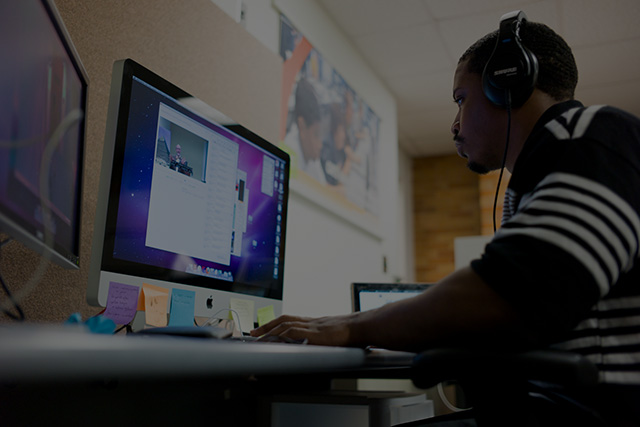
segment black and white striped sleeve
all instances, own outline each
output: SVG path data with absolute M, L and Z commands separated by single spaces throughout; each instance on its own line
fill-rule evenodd
M 640 219 L 636 210 L 620 195 L 596 180 L 568 171 L 556 171 L 545 176 L 534 188 L 519 199 L 511 217 L 500 228 L 480 259 L 473 262 L 472 267 L 488 284 L 517 308 L 535 329 L 550 334 L 571 330 L 589 311 L 591 307 L 610 292 L 615 283 L 634 266 L 640 251 Z
M 517 214 L 502 226 L 496 235 L 495 240 L 516 236 L 526 236 L 547 243 L 578 262 L 590 273 L 598 287 L 601 297 L 608 293 L 611 285 L 616 282 L 622 273 L 629 271 L 638 255 L 639 251 L 640 221 L 636 212 L 624 199 L 600 183 L 574 174 L 557 172 L 549 175 L 537 185 L 534 191 L 522 199 Z

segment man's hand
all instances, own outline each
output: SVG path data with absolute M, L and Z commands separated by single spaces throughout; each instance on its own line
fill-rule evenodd
M 356 315 L 349 315 L 315 318 L 308 318 L 288 315 L 284 315 L 252 331 L 251 335 L 257 337 L 264 336 L 277 336 L 287 338 L 293 340 L 302 340 L 306 339 L 309 344 L 319 345 L 342 346 L 349 346 L 353 345 L 353 338 L 351 329 L 352 319 Z
M 359 347 L 372 346 L 405 351 L 420 351 L 435 345 L 477 345 L 488 341 L 514 344 L 517 339 L 527 344 L 535 337 L 527 327 L 519 313 L 468 267 L 455 272 L 417 296 L 387 304 L 376 309 L 339 316 L 315 318 L 309 318 L 284 315 L 251 332 L 252 336 L 282 337 L 294 340 L 308 340 L 309 344 Z

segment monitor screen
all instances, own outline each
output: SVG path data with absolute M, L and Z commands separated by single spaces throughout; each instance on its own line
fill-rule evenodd
M 141 65 L 129 59 L 114 64 L 97 211 L 87 300 L 94 305 L 106 306 L 110 286 L 115 283 L 142 287 L 146 284 L 172 289 L 184 289 L 195 292 L 195 316 L 209 316 L 228 307 L 231 297 L 251 301 L 256 309 L 272 305 L 275 313 L 280 313 L 283 293 L 284 252 L 289 178 L 289 156 L 265 140 Z
M 0 3 L 0 99 L 0 230 L 66 268 L 78 268 L 80 251 L 80 221 L 87 87 L 86 74 L 53 3 L 48 1 L 25 0 L 21 1 L 4 1 Z

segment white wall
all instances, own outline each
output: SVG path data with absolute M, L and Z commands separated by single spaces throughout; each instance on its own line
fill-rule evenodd
M 403 245 L 398 255 L 400 260 L 403 264 L 405 277 L 404 275 L 403 281 L 410 282 L 416 282 L 415 267 L 415 253 L 413 209 L 413 191 L 412 168 L 412 157 L 405 151 L 400 148 L 399 155 L 399 173 L 398 175 L 400 207 L 398 214 L 403 216 L 400 221 L 402 240 L 399 244 Z
M 493 235 L 480 235 L 476 236 L 470 236 L 458 237 L 454 239 L 454 247 L 455 269 L 457 270 L 468 266 L 475 259 L 479 258 L 484 252 L 485 247 L 493 237 Z
M 381 119 L 379 164 L 380 212 L 377 230 L 372 234 L 337 215 L 292 190 L 290 198 L 285 269 L 284 312 L 314 316 L 347 313 L 350 309 L 349 283 L 356 281 L 380 281 L 412 280 L 412 250 L 412 243 L 408 243 L 406 221 L 410 216 L 407 210 L 410 185 L 400 185 L 400 179 L 396 108 L 395 100 L 354 49 L 346 37 L 317 3 L 313 0 L 211 0 L 240 23 L 240 7 L 245 10 L 244 18 L 241 23 L 247 30 L 276 54 L 279 50 L 279 17 L 281 11 L 354 89 L 369 105 Z M 383 257 L 386 258 L 387 271 L 383 272 Z M 401 179 L 411 181 L 404 170 Z

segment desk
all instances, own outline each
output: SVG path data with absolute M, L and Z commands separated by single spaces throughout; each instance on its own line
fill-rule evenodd
M 340 348 L 274 343 L 250 343 L 202 338 L 138 335 L 109 335 L 88 333 L 79 327 L 14 325 L 0 328 L 0 381 L 23 382 L 61 381 L 94 379 L 147 379 L 173 377 L 179 378 L 198 377 L 243 377 L 260 375 L 314 373 L 361 368 L 367 363 L 365 350 L 354 348 Z
M 356 348 L 343 348 L 274 343 L 248 343 L 201 338 L 137 335 L 108 335 L 90 334 L 77 327 L 10 325 L 0 327 L 0 419 L 14 421 L 18 424 L 30 424 L 48 421 L 110 425 L 117 421 L 119 425 L 137 424 L 201 422 L 224 421 L 238 425 L 261 425 L 264 396 L 279 393 L 328 387 L 332 377 L 368 377 L 389 361 L 397 368 L 410 354 L 377 351 L 372 353 Z

